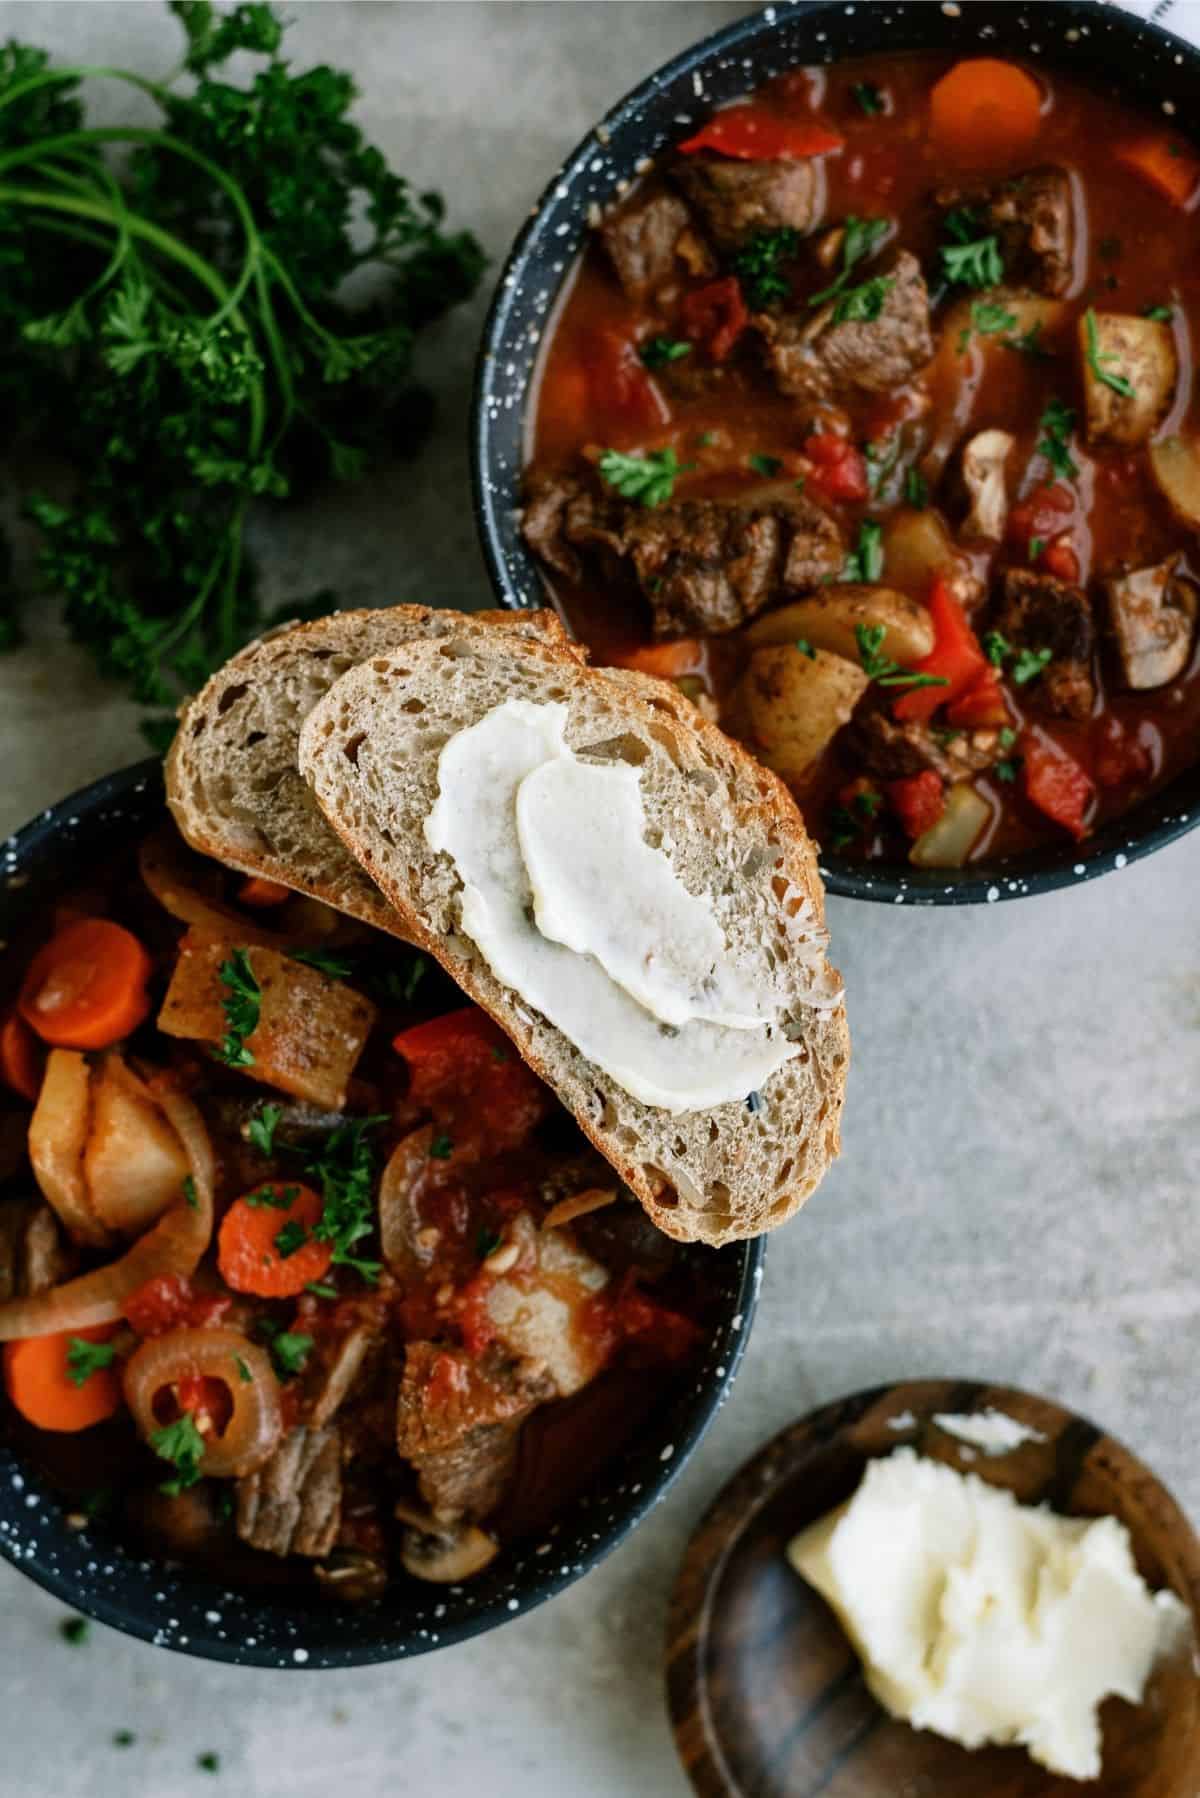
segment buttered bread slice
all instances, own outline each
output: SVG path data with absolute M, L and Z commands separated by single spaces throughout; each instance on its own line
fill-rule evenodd
M 300 732 L 299 765 L 327 821 L 393 906 L 403 933 L 426 948 L 502 1026 L 669 1235 L 714 1244 L 755 1234 L 787 1219 L 816 1187 L 836 1152 L 849 1049 L 840 978 L 829 963 L 816 856 L 787 789 L 708 722 L 672 686 L 638 674 L 592 671 L 558 646 L 477 629 L 416 642 L 371 658 L 343 675 L 309 714 Z

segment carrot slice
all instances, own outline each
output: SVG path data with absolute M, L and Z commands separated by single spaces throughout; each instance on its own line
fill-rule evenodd
M 268 908 L 282 903 L 291 897 L 291 890 L 282 884 L 264 877 L 253 876 L 246 879 L 238 890 L 237 898 L 239 903 L 256 908 Z
M 40 1089 L 45 1059 L 44 1052 L 34 1034 L 15 1011 L 7 1015 L 0 1026 L 0 1076 L 10 1088 L 29 1101 L 36 1104 Z
M 82 1431 L 116 1413 L 122 1402 L 121 1382 L 113 1366 L 98 1367 L 79 1383 L 72 1378 L 71 1345 L 80 1340 L 90 1343 L 106 1343 L 113 1334 L 113 1326 L 109 1325 L 13 1341 L 4 1345 L 3 1365 L 6 1388 L 11 1401 L 27 1420 L 42 1430 L 68 1433 Z
M 1117 160 L 1136 172 L 1174 204 L 1188 210 L 1200 196 L 1200 160 L 1177 139 L 1155 136 L 1122 146 L 1116 152 Z
M 976 162 L 1000 160 L 1023 153 L 1033 142 L 1041 126 L 1042 93 L 1037 81 L 1017 65 L 991 57 L 960 62 L 935 84 L 931 94 L 931 121 L 934 135 L 942 149 Z
M 221 1225 L 218 1238 L 218 1265 L 223 1278 L 232 1289 L 268 1299 L 298 1296 L 310 1282 L 319 1281 L 328 1271 L 333 1255 L 333 1245 L 316 1240 L 311 1233 L 323 1214 L 323 1200 L 313 1189 L 293 1183 L 268 1182 L 239 1199 L 231 1207 Z
M 18 1008 L 23 1019 L 43 1040 L 60 1047 L 82 1050 L 108 1047 L 132 1032 L 145 1018 L 151 1006 L 146 986 L 152 967 L 149 955 L 135 936 L 123 927 L 104 919 L 84 918 L 67 925 L 45 944 L 31 962 L 20 995 Z
M 674 680 L 702 674 L 705 666 L 705 647 L 697 638 L 680 638 L 667 642 L 644 646 L 620 655 L 616 660 L 616 665 L 668 680 Z

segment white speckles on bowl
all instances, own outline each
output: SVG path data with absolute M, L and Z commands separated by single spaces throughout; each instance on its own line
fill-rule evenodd
M 702 42 L 653 74 L 609 113 L 554 176 L 513 247 L 487 321 L 477 370 L 471 442 L 476 516 L 493 584 L 505 605 L 531 607 L 545 601 L 540 573 L 520 537 L 516 510 L 524 452 L 526 406 L 536 371 L 537 346 L 565 278 L 563 251 L 576 253 L 604 205 L 691 123 L 784 70 L 885 48 L 957 48 L 975 54 L 982 39 L 991 50 L 1062 63 L 1146 106 L 1188 120 L 1200 116 L 1200 59 L 1194 49 L 1150 22 L 1095 0 L 1065 0 L 1025 7 L 1012 0 L 972 0 L 969 6 L 908 0 L 892 5 L 797 0 L 792 6 L 769 6 Z M 1200 767 L 1079 845 L 1068 840 L 1012 861 L 979 862 L 955 873 L 823 855 L 821 872 L 831 893 L 894 905 L 993 904 L 1065 887 L 1124 866 L 1183 835 L 1200 815 Z
M 738 1368 L 759 1291 L 765 1247 L 761 1242 L 691 1251 L 696 1287 L 711 1325 L 702 1358 L 662 1394 L 661 1404 L 616 1458 L 597 1473 L 584 1494 L 566 1505 L 548 1532 L 509 1544 L 480 1578 L 461 1588 L 429 1588 L 401 1578 L 376 1602 L 358 1606 L 332 1603 L 303 1581 L 238 1590 L 216 1587 L 211 1575 L 147 1557 L 144 1544 L 115 1525 L 88 1520 L 59 1497 L 6 1438 L 0 1397 L 0 1554 L 73 1608 L 161 1647 L 228 1662 L 307 1671 L 407 1658 L 483 1632 L 527 1612 L 587 1572 L 631 1532 L 679 1474 L 724 1399 Z M 124 842 L 131 844 L 163 816 L 159 764 L 148 762 L 108 777 L 49 810 L 7 842 L 8 879 L 0 889 L 0 938 L 80 879 L 86 867 Z

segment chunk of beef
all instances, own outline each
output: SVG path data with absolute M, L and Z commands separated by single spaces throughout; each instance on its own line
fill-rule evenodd
M 571 476 L 551 475 L 534 480 L 527 487 L 520 516 L 521 534 L 533 552 L 549 566 L 569 580 L 578 581 L 581 573 L 579 557 L 566 538 L 566 524 L 569 505 L 584 493 L 583 483 Z
M 1049 575 L 1022 569 L 1011 569 L 1004 575 L 1003 596 L 992 624 L 1014 647 L 1037 651 L 1049 649 L 1052 655 L 1038 681 L 1023 688 L 1029 699 L 1042 698 L 1051 711 L 1081 720 L 1090 715 L 1095 698 L 1092 671 L 1094 628 L 1091 603 L 1083 589 Z
M 877 318 L 837 322 L 836 299 L 814 313 L 797 311 L 757 315 L 753 323 L 765 341 L 767 363 L 783 394 L 816 404 L 864 393 L 889 392 L 904 386 L 932 359 L 934 347 L 930 326 L 929 298 L 917 258 L 903 250 L 880 275 L 891 282 Z
M 40 1294 L 65 1280 L 75 1268 L 75 1257 L 51 1208 L 41 1200 L 11 1200 L 0 1204 L 0 1300 Z
M 600 237 L 625 292 L 638 303 L 683 271 L 698 276 L 714 272 L 715 260 L 695 232 L 688 208 L 677 195 L 662 193 L 615 211 L 600 225 Z
M 537 1405 L 555 1396 L 555 1384 L 539 1366 L 493 1353 L 478 1362 L 457 1349 L 420 1342 L 407 1345 L 396 1411 L 396 1447 L 401 1457 L 410 1462 L 417 1474 L 421 1496 L 440 1521 L 485 1517 L 502 1498 L 514 1468 L 520 1424 Z
M 1071 176 L 1061 168 L 1048 166 L 1034 169 L 991 190 L 942 190 L 936 197 L 938 205 L 949 211 L 966 205 L 979 219 L 981 234 L 996 234 L 1008 283 L 1026 285 L 1051 298 L 1064 296 L 1072 286 L 1077 226 Z
M 1111 577 L 1106 583 L 1112 625 L 1126 681 L 1135 691 L 1161 687 L 1178 677 L 1186 666 L 1191 649 L 1198 607 L 1196 588 L 1179 573 L 1180 556 L 1172 556 L 1157 564 Z
M 948 782 L 965 779 L 998 763 L 1009 753 L 1001 744 L 1001 732 L 995 728 L 943 731 L 916 721 L 899 723 L 882 710 L 868 711 L 854 719 L 847 733 L 848 746 L 870 774 L 882 781 L 906 778 L 932 769 Z
M 301 1425 L 292 1429 L 268 1463 L 256 1473 L 238 1480 L 236 1526 L 239 1537 L 255 1549 L 281 1556 L 291 1554 L 317 1558 L 327 1555 L 336 1540 L 341 1521 L 342 1493 L 340 1438 L 336 1429 L 315 1429 Z
M 757 233 L 788 227 L 801 234 L 812 228 L 823 203 L 823 176 L 817 160 L 744 161 L 701 152 L 679 158 L 672 167 L 672 176 L 702 220 L 707 233 L 719 250 L 732 253 Z
M 344 1403 L 364 1369 L 374 1338 L 368 1326 L 359 1323 L 342 1338 L 330 1356 L 319 1368 L 319 1382 L 313 1402 L 309 1422 L 314 1429 L 321 1429 L 329 1423 Z

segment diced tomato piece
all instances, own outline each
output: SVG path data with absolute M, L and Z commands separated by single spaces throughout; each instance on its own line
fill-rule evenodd
M 1006 725 L 1009 721 L 1009 714 L 997 668 L 990 667 L 973 684 L 947 707 L 947 722 L 955 728 L 983 728 Z
M 1065 521 L 1074 513 L 1076 504 L 1072 490 L 1062 482 L 1037 488 L 1013 508 L 1009 516 L 1007 531 L 1008 540 L 1027 558 L 1031 541 L 1037 539 L 1048 542 L 1063 532 Z
M 611 325 L 593 327 L 584 334 L 581 352 L 587 377 L 590 413 L 622 431 L 634 434 L 659 430 L 671 420 L 670 408 L 660 389 L 641 361 L 632 337 Z
M 283 903 L 291 897 L 291 890 L 280 883 L 262 876 L 253 876 L 246 879 L 239 888 L 237 896 L 239 903 L 255 908 L 270 908 Z
M 928 769 L 916 775 L 889 782 L 886 786 L 887 796 L 905 831 L 914 840 L 938 822 L 945 808 L 945 795 L 941 778 L 934 770 Z
M 234 1303 L 228 1294 L 197 1293 L 186 1275 L 163 1275 L 151 1279 L 131 1295 L 124 1308 L 124 1316 L 136 1333 L 144 1337 L 156 1336 L 174 1329 L 186 1327 L 204 1328 L 220 1322 Z
M 1150 743 L 1128 733 L 1120 720 L 1109 716 L 1104 722 L 1094 742 L 1093 768 L 1096 781 L 1102 787 L 1115 787 L 1126 783 L 1152 778 L 1155 766 L 1155 755 Z M 1152 726 L 1143 726 L 1149 730 L 1152 740 L 1157 734 Z
M 463 1289 L 460 1296 L 459 1325 L 464 1347 L 473 1358 L 480 1356 L 495 1339 L 495 1328 L 487 1303 L 487 1294 L 492 1283 L 488 1275 L 481 1273 Z
M 446 1407 L 456 1395 L 466 1390 L 469 1383 L 467 1371 L 460 1359 L 454 1355 L 443 1353 L 436 1356 L 430 1366 L 425 1385 L 425 1397 L 433 1410 Z
M 1068 534 L 1064 534 L 1046 546 L 1037 559 L 1035 566 L 1061 580 L 1073 583 L 1078 581 L 1080 572 L 1079 560 Z
M 732 276 L 708 284 L 687 294 L 680 307 L 681 328 L 688 339 L 704 348 L 713 360 L 719 362 L 727 358 L 748 324 L 749 316 L 739 281 Z
M 841 149 L 844 141 L 840 135 L 814 118 L 790 118 L 752 101 L 731 106 L 715 114 L 696 134 L 676 146 L 685 155 L 708 149 L 724 156 L 748 160 L 790 160 L 822 155 Z
M 1086 834 L 1086 816 L 1095 796 L 1095 785 L 1080 764 L 1060 746 L 1040 731 L 1026 730 L 1019 740 L 1024 790 L 1028 799 L 1051 820 L 1064 828 L 1078 840 Z
M 480 1008 L 469 1006 L 401 1032 L 392 1044 L 407 1062 L 410 1078 L 409 1099 L 439 1117 L 452 1115 L 456 1133 L 463 1125 L 477 1129 L 490 1154 L 517 1147 L 546 1114 L 550 1103 L 548 1091 L 523 1061 L 498 1026 Z
M 869 494 L 866 459 L 853 443 L 835 433 L 828 432 L 809 436 L 803 446 L 804 454 L 814 466 L 807 482 L 812 491 L 832 502 L 865 500 Z
M 213 1431 L 220 1432 L 227 1425 L 232 1411 L 232 1400 L 228 1387 L 220 1380 L 204 1375 L 188 1375 L 174 1385 L 174 1394 L 181 1413 L 190 1413 L 199 1423 L 206 1418 Z
M 946 684 L 914 688 L 902 695 L 893 705 L 894 716 L 903 721 L 927 721 L 941 705 L 952 703 L 985 677 L 991 667 L 958 601 L 941 575 L 934 577 L 928 605 L 935 631 L 934 647 L 930 654 L 915 664 L 915 671 L 938 677 Z
M 673 1363 L 685 1360 L 694 1350 L 702 1333 L 699 1326 L 692 1320 L 649 1297 L 631 1285 L 620 1296 L 617 1303 L 617 1320 L 621 1332 L 660 1359 Z

